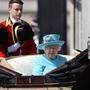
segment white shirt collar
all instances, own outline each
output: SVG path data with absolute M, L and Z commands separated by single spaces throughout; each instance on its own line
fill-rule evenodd
M 17 21 L 17 20 L 14 19 L 15 18 L 10 17 L 11 20 L 13 24 Z M 22 21 L 20 20 L 18 20 L 18 21 Z
M 10 18 L 12 22 L 13 23 L 17 22 L 16 21 L 14 18 L 10 17 Z

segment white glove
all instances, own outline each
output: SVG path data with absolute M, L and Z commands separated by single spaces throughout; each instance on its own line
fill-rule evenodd
M 20 44 L 18 42 L 8 47 L 8 51 L 9 53 L 17 51 L 17 50 L 20 46 Z

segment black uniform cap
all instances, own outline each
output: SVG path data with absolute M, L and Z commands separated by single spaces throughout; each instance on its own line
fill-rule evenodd
M 22 43 L 29 39 L 33 39 L 34 33 L 32 30 L 31 26 L 26 22 L 22 21 L 24 22 L 16 22 L 13 27 L 14 37 L 16 42 L 17 41 L 22 42 Z

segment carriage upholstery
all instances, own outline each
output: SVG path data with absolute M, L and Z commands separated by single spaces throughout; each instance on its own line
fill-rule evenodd
M 32 68 L 34 61 L 33 60 L 37 58 L 38 55 L 40 56 L 40 54 L 37 55 L 30 55 L 17 57 L 12 58 L 7 60 L 8 63 L 10 64 L 14 71 L 15 71 L 22 74 L 24 76 L 28 76 L 32 75 Z M 61 55 L 64 56 L 68 59 L 66 60 L 69 60 L 73 58 L 73 56 L 65 55 Z

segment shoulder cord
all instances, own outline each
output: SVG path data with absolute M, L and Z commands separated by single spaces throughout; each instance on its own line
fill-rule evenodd
M 18 37 L 17 32 L 19 29 L 17 29 L 21 26 L 16 26 L 15 30 L 12 31 L 12 35 L 14 43 L 16 43 L 18 41 Z
M 17 31 L 20 29 L 17 29 L 21 26 L 16 26 L 15 31 L 14 32 L 17 40 L 14 41 L 18 41 L 19 39 L 18 38 Z

